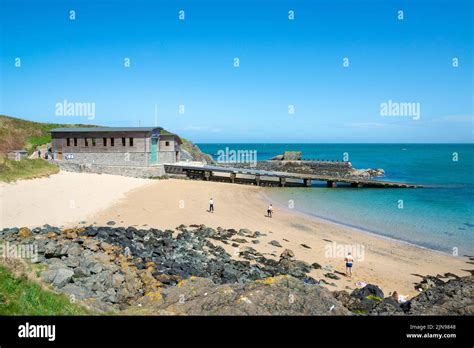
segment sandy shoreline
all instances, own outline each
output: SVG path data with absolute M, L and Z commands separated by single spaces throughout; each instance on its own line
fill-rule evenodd
M 45 224 L 71 226 L 83 221 L 92 224 L 103 225 L 112 219 L 119 226 L 155 227 L 161 229 L 173 229 L 180 225 L 203 224 L 212 227 L 235 228 L 246 228 L 266 233 L 266 237 L 260 237 L 260 244 L 246 244 L 264 253 L 279 255 L 285 248 L 293 250 L 296 258 L 311 263 L 315 262 L 340 272 L 344 271 L 343 255 L 339 252 L 343 246 L 354 246 L 360 255 L 356 255 L 353 277 L 334 280 L 323 277 L 328 270 L 320 269 L 312 271 L 311 276 L 335 283 L 338 289 L 354 289 L 357 281 L 378 284 L 386 294 L 395 290 L 400 294 L 412 296 L 418 292 L 412 286 L 421 279 L 413 274 L 434 275 L 450 272 L 462 276 L 470 274 L 464 270 L 472 268 L 465 258 L 455 257 L 405 243 L 378 236 L 341 225 L 287 210 L 276 206 L 274 218 L 265 217 L 268 201 L 265 195 L 267 188 L 223 183 L 172 179 L 166 180 L 150 180 L 104 175 L 61 172 L 48 178 L 30 180 L 13 184 L 0 184 L 0 227 L 33 227 Z M 216 211 L 212 214 L 207 211 L 209 197 L 214 198 Z M 281 249 L 267 243 L 272 240 L 277 240 L 283 247 Z M 235 252 L 233 247 L 224 245 L 229 252 Z

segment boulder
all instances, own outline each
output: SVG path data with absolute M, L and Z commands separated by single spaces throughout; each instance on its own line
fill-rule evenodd
M 324 276 L 331 279 L 338 280 L 341 278 L 333 273 L 327 273 L 325 274 L 324 275 Z
M 59 269 L 55 269 L 44 271 L 41 275 L 42 279 L 49 283 L 51 283 L 57 288 L 61 288 L 71 281 L 74 274 L 75 273 L 71 270 L 66 268 L 57 268 Z
M 274 246 L 282 248 L 280 247 L 282 247 L 280 243 L 278 241 L 274 240 L 273 240 L 269 242 L 269 244 Z
M 286 249 L 281 253 L 280 258 L 283 259 L 290 259 L 294 257 L 295 255 L 293 251 L 289 249 Z
M 361 300 L 365 299 L 369 296 L 374 296 L 378 298 L 383 299 L 384 298 L 384 294 L 381 289 L 377 286 L 372 284 L 368 284 L 362 288 L 358 289 L 355 289 L 351 294 L 351 296 L 355 297 Z
M 31 230 L 25 227 L 21 227 L 18 232 L 18 236 L 22 238 L 27 238 L 31 236 L 32 236 L 32 234 Z

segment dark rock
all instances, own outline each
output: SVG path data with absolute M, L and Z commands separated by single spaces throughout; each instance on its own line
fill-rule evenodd
M 289 249 L 286 249 L 281 253 L 280 258 L 283 259 L 290 259 L 294 257 L 295 255 L 293 251 Z
M 108 221 L 106 224 L 110 226 L 112 226 L 116 224 L 116 222 L 111 220 L 112 221 Z
M 382 301 L 375 305 L 375 306 L 370 312 L 370 314 L 379 315 L 400 315 L 404 314 L 404 312 L 397 300 L 396 301 L 393 297 L 390 297 L 386 298 Z
M 405 308 L 409 314 L 420 315 L 474 315 L 474 275 L 465 277 L 452 279 L 441 283 L 437 282 L 427 290 L 412 298 L 410 302 L 410 308 Z
M 358 289 L 355 289 L 351 294 L 351 296 L 355 297 L 361 300 L 365 299 L 368 296 L 375 296 L 375 297 L 383 299 L 384 298 L 384 294 L 380 288 L 375 285 L 371 284 L 368 284 L 362 288 Z
M 66 254 L 66 253 L 62 253 L 62 251 L 66 251 L 67 252 L 67 249 L 63 249 L 63 247 L 53 240 L 51 240 L 45 245 L 44 250 L 44 256 L 47 258 L 56 258 L 67 255 Z
M 321 265 L 315 262 L 311 264 L 311 267 L 314 269 L 320 269 L 321 267 Z
M 324 275 L 324 276 L 331 279 L 338 280 L 341 278 L 339 277 L 333 273 L 327 273 L 325 274 Z
M 280 243 L 278 241 L 274 240 L 273 240 L 269 242 L 269 244 L 277 247 L 282 247 Z
M 277 277 L 268 284 L 264 283 L 252 282 L 241 284 L 234 284 L 216 285 L 210 279 L 198 278 L 189 279 L 179 287 L 171 287 L 163 290 L 163 301 L 147 301 L 144 297 L 143 302 L 144 313 L 157 313 L 169 311 L 179 315 L 199 315 L 212 313 L 214 315 L 346 315 L 350 313 L 342 304 L 333 297 L 329 290 L 313 285 L 306 284 L 302 281 L 291 277 Z M 186 299 L 179 306 L 175 305 L 180 302 L 180 298 Z

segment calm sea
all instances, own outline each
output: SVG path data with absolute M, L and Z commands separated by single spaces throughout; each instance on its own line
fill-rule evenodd
M 474 144 L 198 144 L 203 151 L 217 158 L 218 151 L 227 147 L 231 150 L 256 150 L 258 160 L 264 160 L 282 153 L 286 150 L 303 151 L 303 158 L 314 159 L 343 160 L 343 155 L 348 155 L 350 161 L 355 168 L 383 168 L 386 174 L 383 179 L 397 181 L 427 184 L 432 187 L 419 189 L 329 188 L 324 187 L 324 183 L 316 183 L 310 188 L 273 188 L 268 190 L 268 196 L 275 201 L 288 206 L 289 199 L 293 201 L 295 210 L 350 226 L 433 249 L 449 253 L 458 252 L 459 255 L 474 255 L 474 230 L 473 207 L 474 181 Z

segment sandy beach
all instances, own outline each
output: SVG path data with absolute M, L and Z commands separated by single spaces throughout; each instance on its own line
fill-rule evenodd
M 104 175 L 61 172 L 51 177 L 18 182 L 13 184 L 1 184 L 1 216 L 0 227 L 33 227 L 45 224 L 60 226 L 76 226 L 83 220 L 88 224 L 103 225 L 112 220 L 119 226 L 152 227 L 162 229 L 173 229 L 180 225 L 201 224 L 214 227 L 257 230 L 268 235 L 259 238 L 260 244 L 247 244 L 259 251 L 277 258 L 285 248 L 292 249 L 296 258 L 311 263 L 316 262 L 324 267 L 309 274 L 318 280 L 322 278 L 335 283 L 330 289 L 355 289 L 357 281 L 376 284 L 388 295 L 392 291 L 411 297 L 417 293 L 413 284 L 421 279 L 418 275 L 435 275 L 451 272 L 460 276 L 470 275 L 464 270 L 472 269 L 465 258 L 455 257 L 404 243 L 372 235 L 365 232 L 289 211 L 283 207 L 275 206 L 274 218 L 265 217 L 267 204 L 265 193 L 269 188 L 222 183 L 173 179 L 163 180 L 150 180 Z M 339 272 L 344 272 L 344 256 L 339 253 L 341 246 L 354 246 L 359 252 L 355 257 L 352 279 L 341 275 L 339 280 L 324 278 L 328 266 Z M 208 200 L 212 197 L 215 202 L 215 213 L 208 213 Z M 283 247 L 278 247 L 268 244 L 272 240 L 277 240 Z M 237 251 L 231 245 L 223 245 L 231 253 Z

